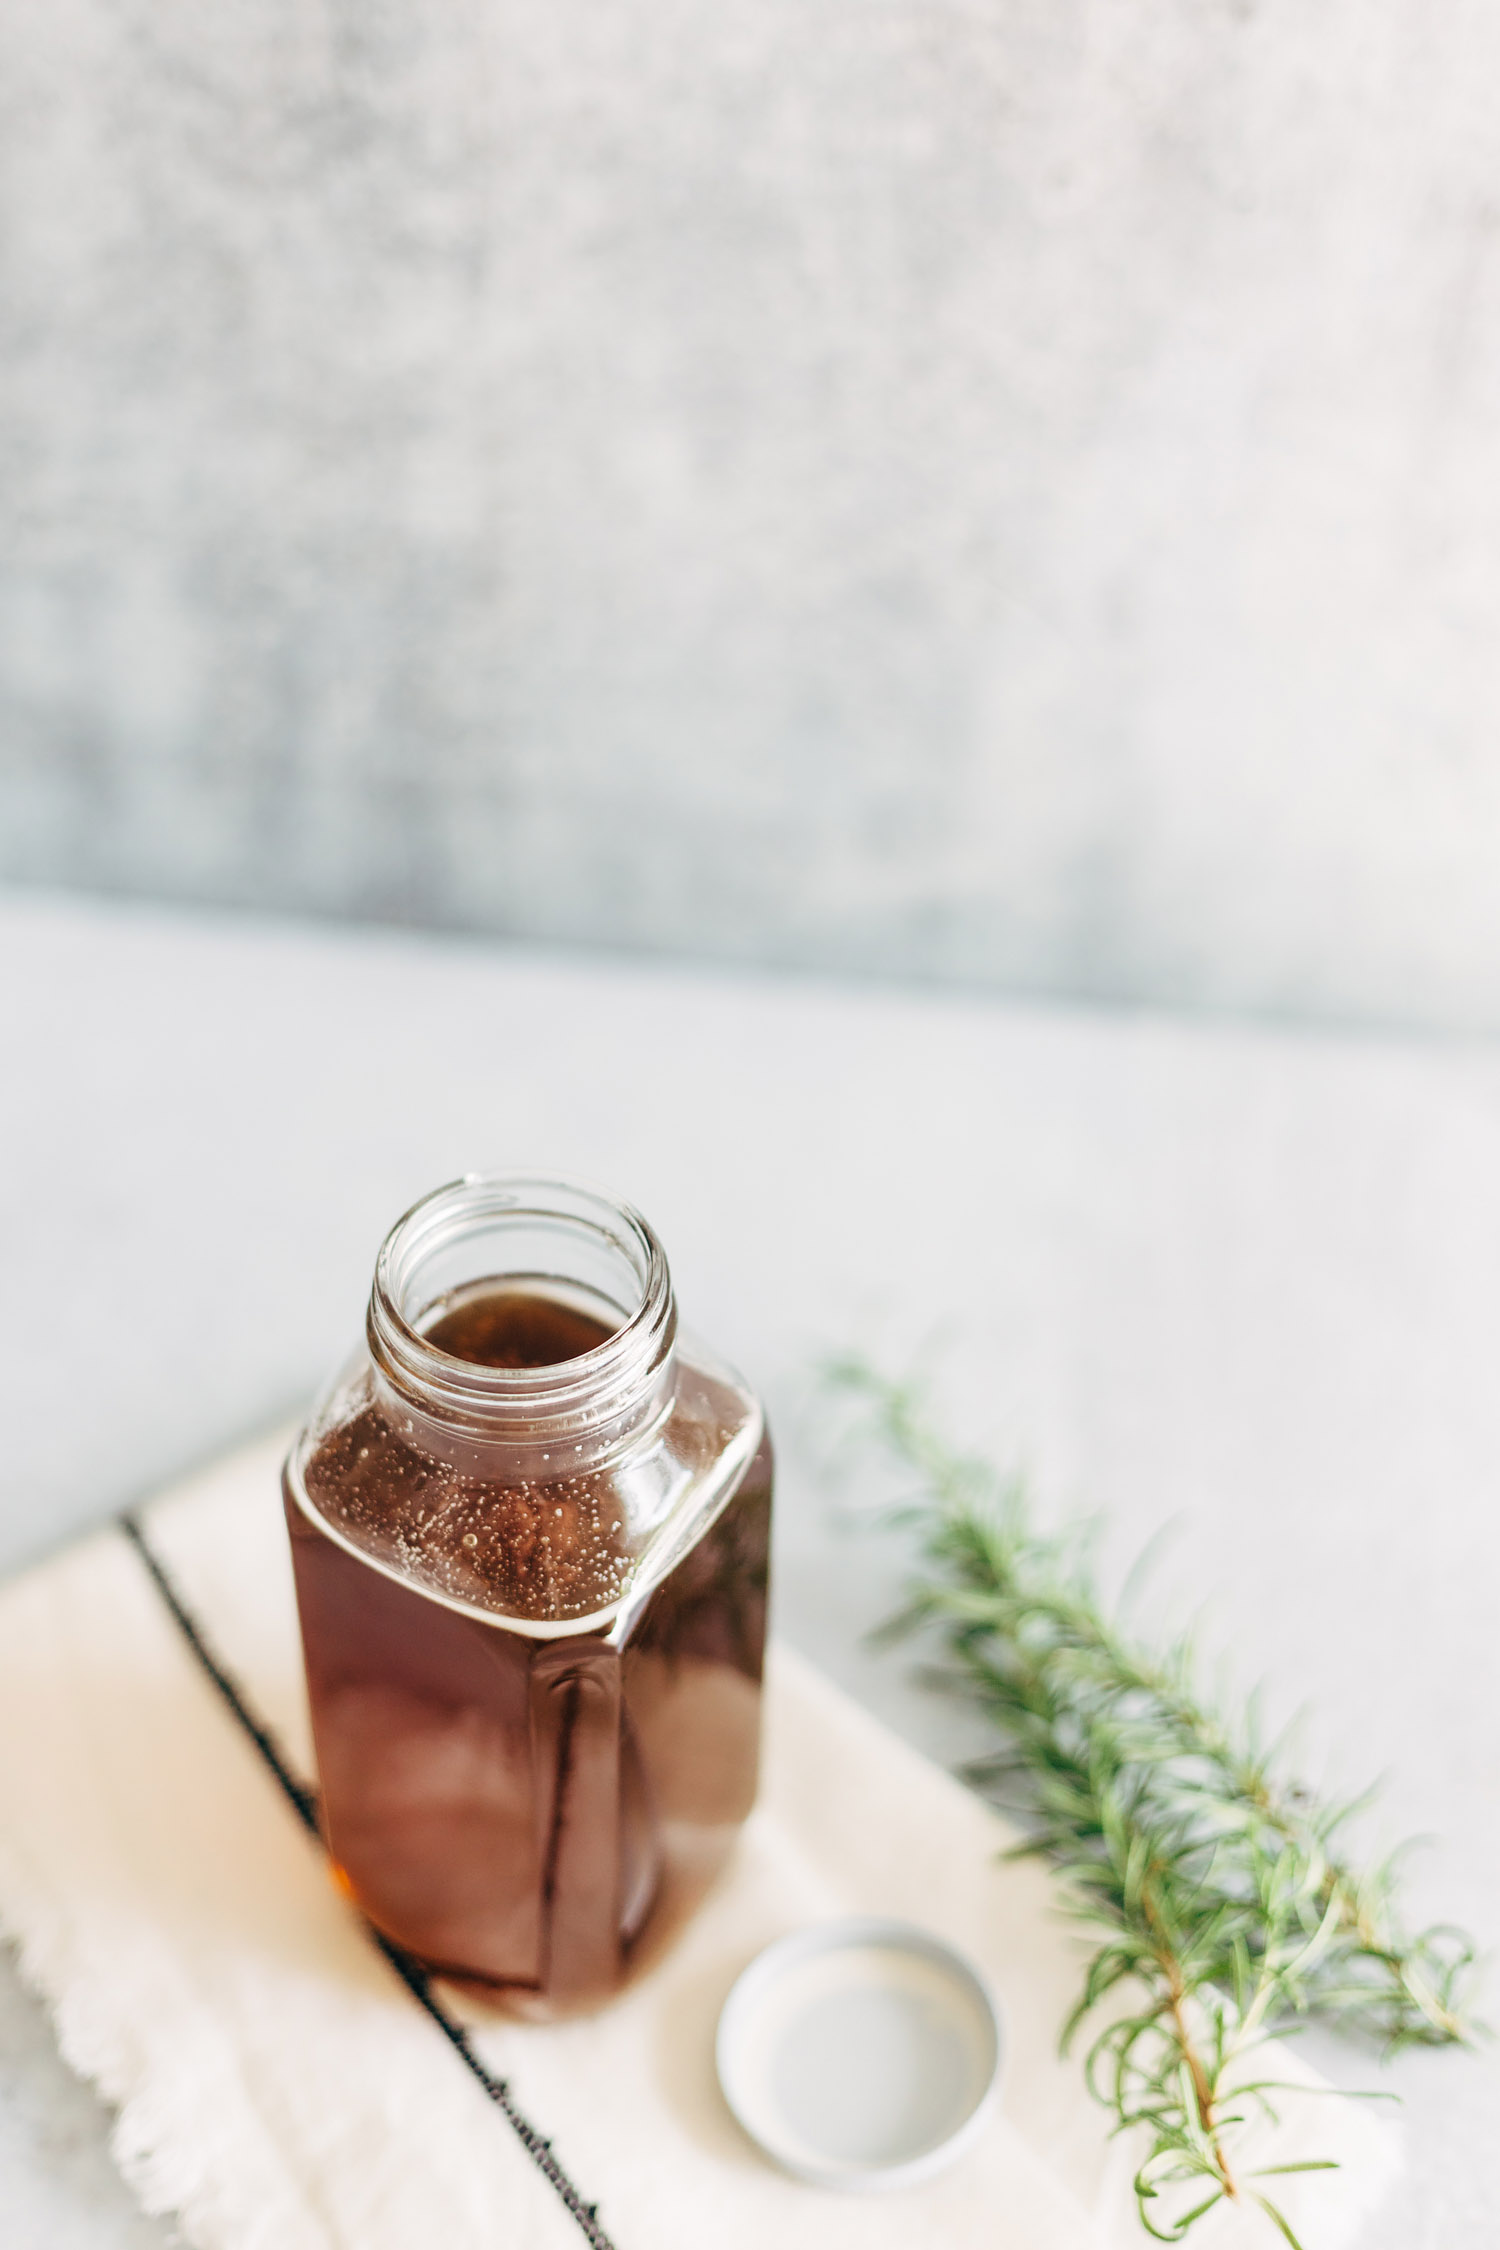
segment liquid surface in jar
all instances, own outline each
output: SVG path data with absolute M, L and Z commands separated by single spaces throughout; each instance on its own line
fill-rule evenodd
M 452 1356 L 480 1365 L 519 1369 L 556 1365 L 581 1356 L 607 1340 L 616 1328 L 586 1310 L 529 1286 L 486 1284 L 453 1298 L 438 1315 L 424 1320 L 421 1331 L 428 1342 Z
M 302 1466 L 306 1494 L 320 1517 L 355 1547 L 417 1586 L 501 1617 L 557 1623 L 599 1615 L 620 1601 L 629 1585 L 638 1554 L 662 1512 L 673 1482 L 683 1485 L 704 1472 L 722 1452 L 742 1412 L 733 1394 L 704 1374 L 682 1383 L 645 1502 L 627 1483 L 632 1471 L 614 1463 L 570 1473 L 568 1451 L 538 1461 L 530 1477 L 487 1478 L 484 1446 L 439 1455 L 421 1443 L 420 1429 L 378 1393 L 316 1438 Z M 615 1332 L 606 1320 L 538 1284 L 474 1283 L 423 1320 L 421 1333 L 440 1350 L 475 1364 L 519 1368 L 556 1365 L 590 1351 Z

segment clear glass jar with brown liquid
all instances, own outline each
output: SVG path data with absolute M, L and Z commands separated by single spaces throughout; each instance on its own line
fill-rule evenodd
M 543 1178 L 472 1177 L 435 1191 L 398 1221 L 379 1252 L 362 1349 L 338 1376 L 294 1446 L 283 1476 L 326 1840 L 340 1876 L 372 1923 L 431 1967 L 480 1988 L 513 2013 L 544 2018 L 600 2005 L 657 1952 L 711 1884 L 754 1800 L 773 1462 L 760 1405 L 738 1377 L 678 1327 L 665 1254 L 640 1214 L 589 1189 Z

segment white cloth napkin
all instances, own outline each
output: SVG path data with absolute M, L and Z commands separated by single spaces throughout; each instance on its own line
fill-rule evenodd
M 913 2250 L 1083 2250 L 1143 2241 L 1128 2191 L 1130 2165 L 1055 2039 L 1078 1982 L 1077 1953 L 1044 1870 L 999 1861 L 1010 1832 L 981 1802 L 874 1722 L 789 1650 L 770 1663 L 764 1791 L 730 1872 L 673 1951 L 617 2005 L 595 2018 L 544 2030 L 474 2016 L 475 2042 L 621 2250 Z M 0 1922 L 20 1943 L 25 1972 L 52 2007 L 64 2055 L 118 2107 L 115 2154 L 143 2200 L 206 2250 L 580 2250 L 579 2227 L 505 2120 L 376 1950 L 237 1721 L 203 1674 L 131 1544 L 110 1528 L 0 1590 Z M 922 2187 L 883 2196 L 841 2197 L 781 2177 L 741 2135 L 719 2097 L 711 2057 L 716 2016 L 734 1976 L 764 1943 L 812 1919 L 850 1912 L 899 1915 L 941 1933 L 977 1961 L 1000 1998 L 1006 2045 L 1002 2094 L 979 2142 L 948 2172 Z M 225 1662 L 303 1774 L 312 1768 L 277 1481 L 280 1438 L 235 1455 L 144 1511 L 145 1530 Z M 1277 2183 L 1308 2250 L 1343 2250 L 1391 2174 L 1395 2142 L 1365 2107 L 1334 2095 L 1297 2104 L 1263 2161 L 1331 2154 L 1343 2169 Z M 1194 2237 L 1202 2248 L 1279 2241 L 1265 2220 L 1227 2212 Z

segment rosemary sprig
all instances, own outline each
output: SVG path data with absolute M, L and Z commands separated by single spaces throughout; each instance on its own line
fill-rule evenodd
M 1048 1538 L 1030 1524 L 1021 1485 L 948 1448 L 927 1423 L 916 1391 L 850 1359 L 830 1368 L 833 1383 L 859 1398 L 884 1449 L 919 1479 L 919 1497 L 895 1513 L 916 1531 L 924 1571 L 888 1634 L 934 1629 L 947 1658 L 940 1679 L 977 1703 L 1002 1733 L 1002 1747 L 967 1770 L 1027 1826 L 1018 1853 L 1045 1856 L 1064 1880 L 1071 1910 L 1096 1941 L 1062 2045 L 1102 2011 L 1084 2066 L 1089 2089 L 1114 2112 L 1116 2132 L 1141 2131 L 1148 2144 L 1133 2181 L 1142 2224 L 1154 2240 L 1176 2242 L 1221 2201 L 1257 2206 L 1290 2244 L 1296 2237 L 1264 2183 L 1276 2172 L 1331 2168 L 1307 2163 L 1243 2172 L 1236 2158 L 1245 2127 L 1287 2087 L 1261 2072 L 1267 2043 L 1311 2017 L 1375 2037 L 1388 2049 L 1469 2041 L 1463 2003 L 1475 1955 L 1469 1940 L 1445 1926 L 1407 1937 L 1395 1913 L 1393 1861 L 1362 1873 L 1335 1847 L 1340 1829 L 1366 1800 L 1329 1805 L 1280 1772 L 1274 1748 L 1261 1745 L 1253 1706 L 1236 1729 L 1201 1700 L 1188 1639 L 1153 1657 L 1106 1617 L 1092 1581 L 1082 1532 Z

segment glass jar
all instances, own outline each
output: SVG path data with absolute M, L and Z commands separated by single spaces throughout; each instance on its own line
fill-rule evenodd
M 628 1206 L 561 1180 L 472 1176 L 436 1190 L 396 1223 L 378 1255 L 363 1346 L 337 1377 L 293 1447 L 283 1476 L 326 1841 L 341 1879 L 372 1923 L 433 1968 L 481 1988 L 512 2013 L 543 2018 L 599 2005 L 655 1953 L 708 1889 L 753 1802 L 757 1763 L 773 1459 L 759 1403 L 735 1374 L 679 1329 L 666 1258 L 648 1223 Z

